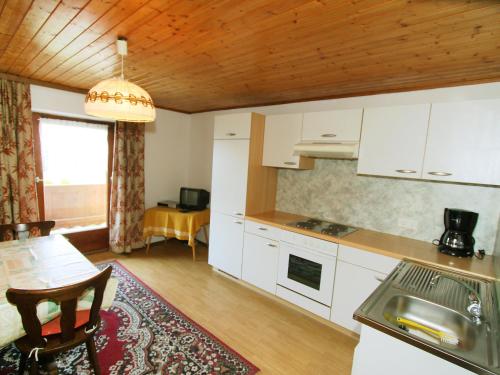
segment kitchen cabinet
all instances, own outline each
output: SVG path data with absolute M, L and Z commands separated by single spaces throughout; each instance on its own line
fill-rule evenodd
M 230 215 L 241 217 L 245 215 L 249 153 L 250 140 L 239 139 L 237 140 L 214 140 L 212 172 L 211 210 Z
M 451 375 L 474 375 L 475 373 L 439 357 L 439 355 L 434 355 L 394 337 L 365 325 L 363 325 L 359 342 L 355 349 L 351 375 L 388 375 L 393 374 L 416 375 L 428 374 Z
M 270 225 L 264 224 L 250 220 L 245 220 L 245 232 L 277 241 L 279 241 L 282 236 L 282 230 L 276 227 Z
M 492 100 L 477 100 L 464 102 L 436 103 L 432 105 L 423 172 L 424 179 L 471 183 L 500 185 L 500 99 Z
M 276 294 L 276 286 L 278 265 L 279 253 L 279 242 L 274 240 L 248 233 L 244 233 L 244 238 L 242 272 L 242 279 L 247 282 L 272 294 Z
M 246 214 L 251 214 L 268 211 L 274 208 L 276 192 L 277 174 L 275 168 L 267 168 L 262 166 L 262 154 L 265 122 L 265 116 L 255 113 L 242 113 L 216 116 L 215 121 L 212 173 L 211 202 L 211 216 L 209 254 L 209 264 L 216 268 L 236 277 L 241 278 L 244 227 L 243 218 Z
M 210 235 L 209 256 L 208 263 L 213 266 L 237 278 L 241 278 L 244 227 L 244 223 L 243 219 L 228 215 L 212 211 L 210 225 Z
M 294 145 L 300 142 L 301 138 L 302 124 L 303 114 L 292 114 L 274 115 L 266 116 L 265 129 L 263 159 L 263 165 L 273 167 L 297 169 L 311 169 L 313 166 L 313 160 L 308 158 L 302 157 L 294 154 Z
M 214 121 L 214 139 L 250 139 L 251 123 L 251 119 L 252 113 L 239 113 L 235 114 L 231 114 L 225 115 L 215 116 Z
M 420 104 L 418 105 L 411 105 L 373 108 L 365 108 L 364 112 L 357 173 L 362 174 L 410 178 L 418 178 L 422 177 L 422 171 L 430 111 L 430 104 Z
M 342 245 L 339 245 L 338 255 L 332 305 L 330 320 L 335 323 L 359 334 L 361 329 L 361 324 L 353 319 L 353 313 L 368 297 L 372 293 L 399 262 L 399 260 L 381 255 Z
M 367 269 L 338 260 L 337 265 L 332 307 L 330 320 L 335 323 L 359 334 L 361 329 L 361 324 L 353 319 L 353 313 L 379 285 L 381 281 L 385 279 L 386 275 L 379 272 Z
M 304 114 L 301 138 L 303 142 L 330 142 L 349 141 L 358 142 L 360 138 L 361 125 L 363 113 L 363 109 L 350 109 L 346 110 L 340 110 L 317 112 L 309 112 Z

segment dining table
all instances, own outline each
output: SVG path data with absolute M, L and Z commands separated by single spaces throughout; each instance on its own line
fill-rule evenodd
M 0 349 L 26 334 L 23 328 L 21 317 L 15 306 L 10 304 L 6 298 L 6 292 L 9 288 L 28 289 L 44 289 L 67 286 L 87 279 L 99 273 L 99 269 L 93 264 L 63 236 L 59 234 L 47 236 L 0 242 Z M 53 301 L 43 301 L 37 307 L 37 314 L 42 324 L 51 320 L 60 314 L 60 307 Z M 106 286 L 103 298 L 102 309 L 109 309 L 114 299 L 119 281 L 111 276 Z M 93 299 L 93 290 L 87 290 L 80 296 L 77 306 L 77 310 L 89 310 Z

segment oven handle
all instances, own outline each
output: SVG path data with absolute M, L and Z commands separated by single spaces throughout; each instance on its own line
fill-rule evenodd
M 337 258 L 337 254 L 326 254 L 320 250 L 316 250 L 302 247 L 292 243 L 285 241 L 279 240 L 283 245 L 280 246 L 280 249 L 283 249 L 283 256 L 285 253 L 287 258 L 289 254 L 298 256 L 307 259 L 305 255 L 301 254 L 308 254 L 324 260 L 334 260 Z M 285 248 L 292 248 L 292 251 Z

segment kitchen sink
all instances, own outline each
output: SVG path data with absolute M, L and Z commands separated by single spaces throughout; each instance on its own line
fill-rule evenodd
M 397 295 L 390 298 L 385 307 L 383 313 L 384 318 L 390 323 L 399 328 L 402 324 L 398 323 L 396 318 L 400 317 L 415 322 L 425 327 L 445 333 L 457 338 L 458 343 L 450 343 L 437 340 L 432 340 L 432 336 L 428 336 L 430 342 L 436 342 L 440 345 L 455 347 L 461 350 L 470 350 L 476 346 L 476 338 L 477 332 L 476 325 L 467 317 L 451 309 L 416 297 L 405 295 Z
M 494 282 L 484 280 L 430 266 L 404 260 L 396 268 L 356 311 L 353 317 L 358 321 L 479 374 L 500 374 L 500 334 Z M 481 301 L 481 309 L 479 318 L 470 311 L 471 293 Z M 427 328 L 452 336 L 455 340 L 439 340 L 435 333 L 429 335 Z

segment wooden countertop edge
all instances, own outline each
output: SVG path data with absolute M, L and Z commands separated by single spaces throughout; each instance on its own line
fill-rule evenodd
M 487 262 L 478 266 L 485 270 L 473 270 L 463 267 L 446 264 L 442 262 L 430 260 L 425 257 L 418 257 L 389 250 L 379 246 L 375 246 L 365 243 L 369 241 L 365 238 L 363 242 L 356 241 L 356 237 L 378 237 L 377 241 L 389 240 L 393 244 L 399 242 L 407 242 L 415 244 L 415 248 L 420 247 L 419 251 L 432 255 L 428 251 L 432 244 L 426 242 L 360 228 L 355 232 L 348 235 L 343 238 L 333 238 L 329 236 L 285 225 L 285 222 L 299 220 L 305 216 L 276 211 L 267 213 L 245 216 L 245 219 L 267 225 L 316 238 L 352 247 L 401 260 L 405 259 L 467 274 L 473 276 L 495 281 L 497 280 L 493 267 L 493 261 L 491 256 L 485 256 L 488 257 L 480 262 Z M 459 258 L 445 258 L 452 262 L 456 259 L 457 262 L 462 262 L 467 259 Z

